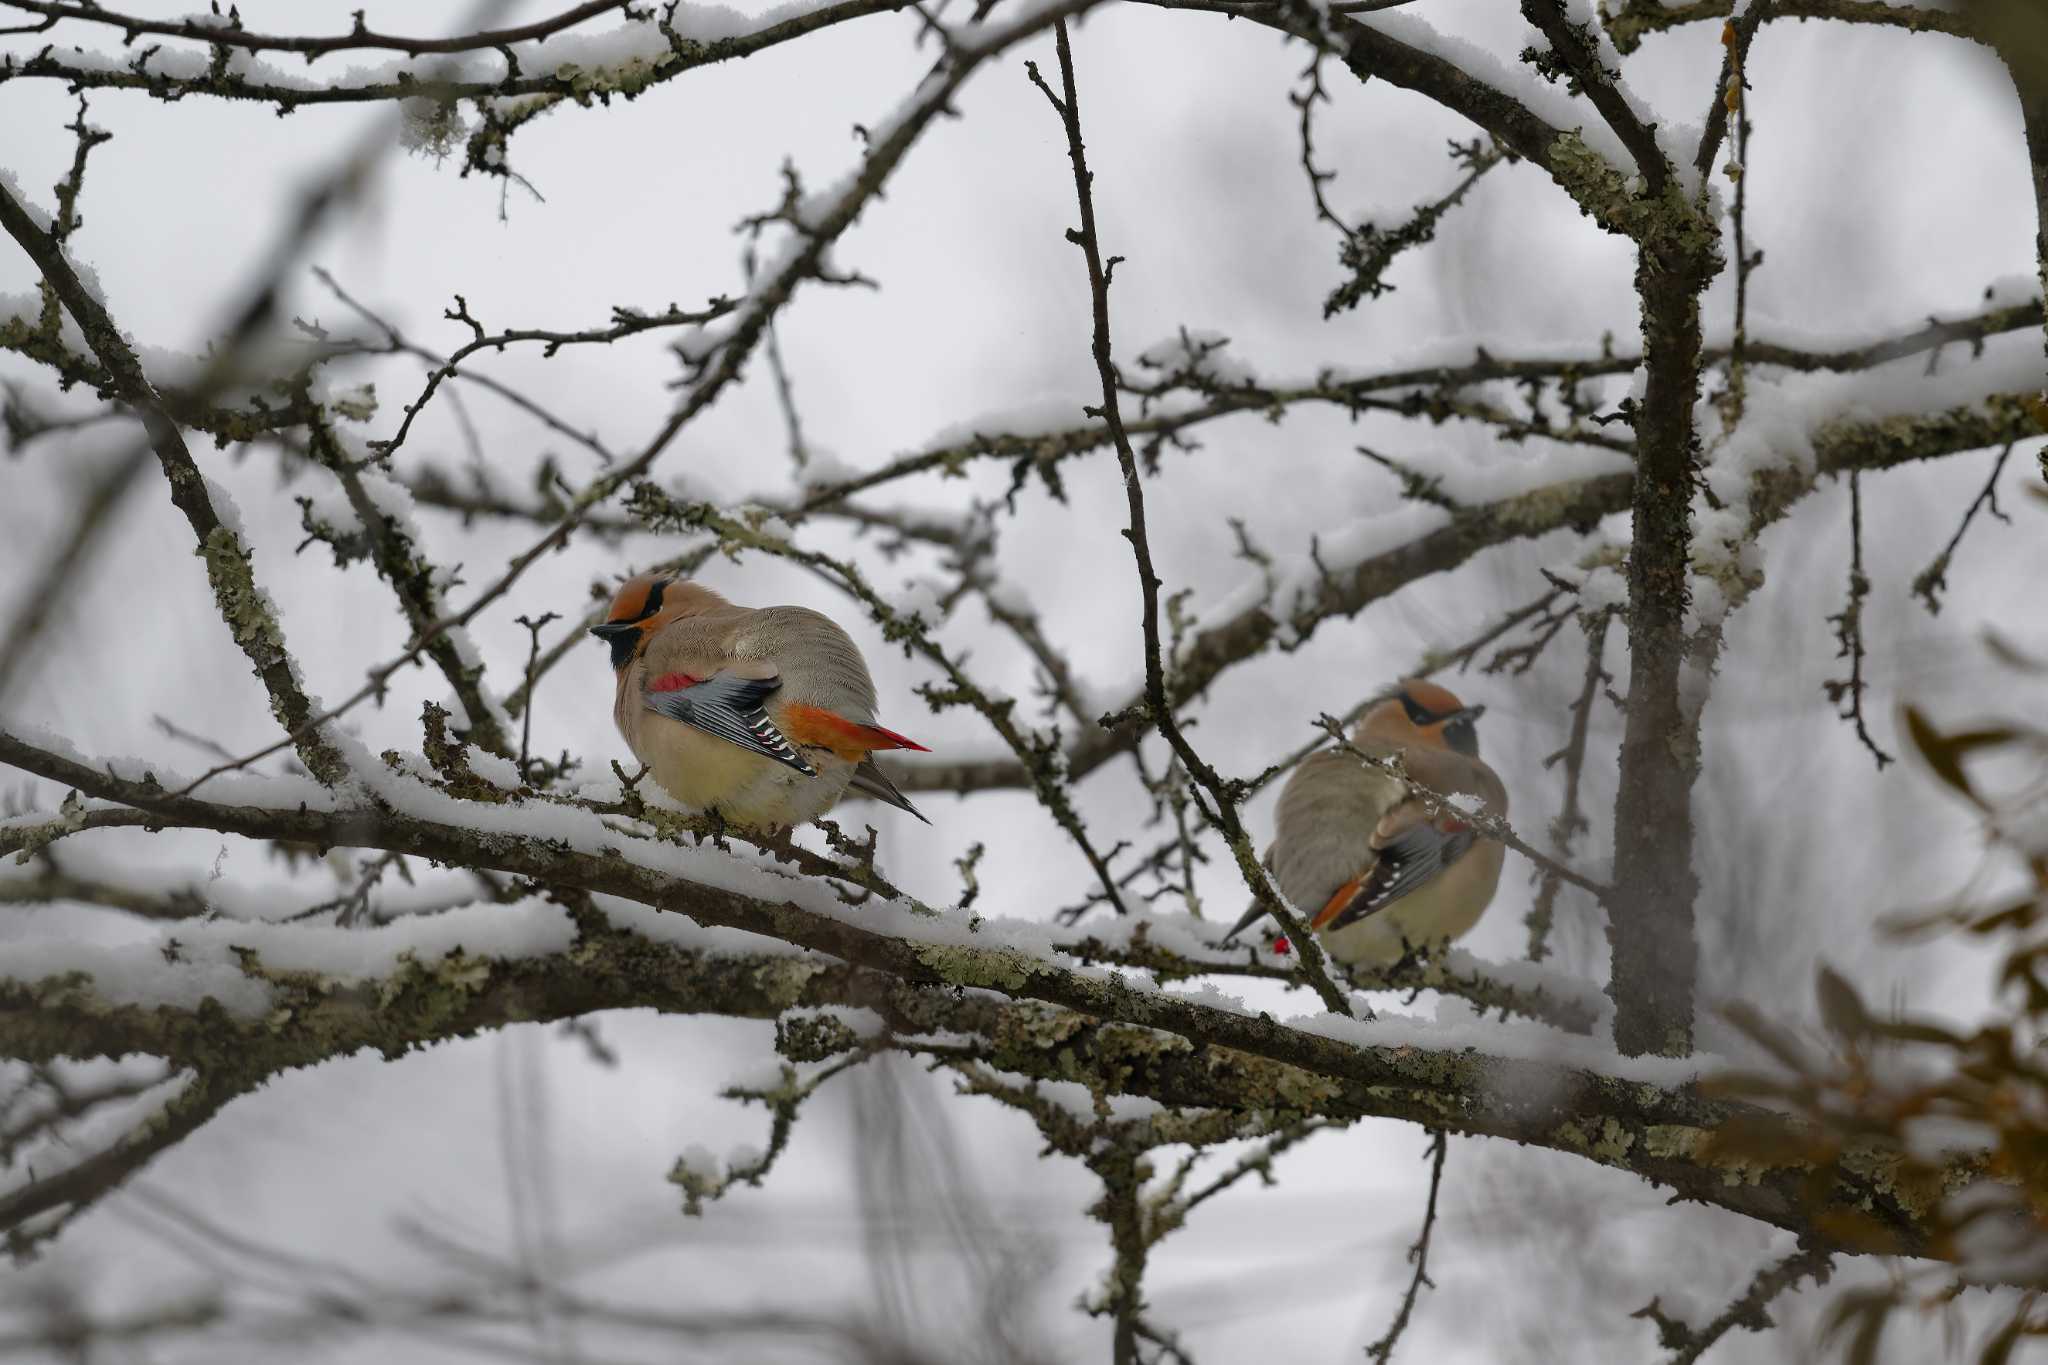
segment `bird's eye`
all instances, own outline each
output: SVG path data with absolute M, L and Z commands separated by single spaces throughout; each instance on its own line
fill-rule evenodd
M 1429 723 L 1433 715 L 1406 692 L 1402 692 L 1399 697 L 1407 717 L 1411 723 L 1419 726 Z

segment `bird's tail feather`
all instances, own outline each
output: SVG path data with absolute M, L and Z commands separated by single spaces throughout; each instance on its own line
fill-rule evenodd
M 927 747 L 883 727 L 854 721 L 825 708 L 793 702 L 782 710 L 782 722 L 786 732 L 799 743 L 827 748 L 847 759 L 881 749 L 910 749 L 929 753 Z
M 909 813 L 925 823 L 931 823 L 886 776 L 870 758 L 864 758 L 855 768 L 849 785 L 853 789 L 893 807 Z

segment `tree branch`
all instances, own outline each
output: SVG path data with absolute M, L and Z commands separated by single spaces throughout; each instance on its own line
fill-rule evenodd
M 963 1032 L 1004 1040 L 992 1055 L 998 1065 L 1059 1080 L 1096 1066 L 1108 1088 L 1194 1108 L 1311 1108 L 1323 1116 L 1393 1116 L 1452 1131 L 1514 1138 L 1628 1169 L 1692 1197 L 1805 1233 L 1818 1209 L 1857 1203 L 1918 1253 L 1922 1211 L 1884 1176 L 1897 1158 L 1877 1151 L 1844 1162 L 1817 1206 L 1805 1168 L 1742 1165 L 1743 1179 L 1726 1180 L 1708 1138 L 1736 1116 L 1769 1132 L 1777 1117 L 1575 1061 L 1562 1042 L 1518 1055 L 1419 1045 L 1406 1025 L 1389 1042 L 1374 1042 L 1375 1023 L 1350 1021 L 1343 1039 L 1074 968 L 1011 945 L 962 943 L 958 925 L 867 904 L 854 914 L 792 879 L 784 901 L 713 887 L 680 873 L 674 848 L 607 829 L 599 820 L 551 820 L 552 840 L 491 831 L 520 827 L 484 806 L 409 784 L 401 810 L 365 805 L 334 809 L 218 803 L 166 791 L 165 784 L 123 779 L 0 732 L 0 762 L 147 812 L 157 825 L 206 828 L 251 838 L 380 849 L 601 894 L 810 949 L 824 958 L 690 952 L 584 916 L 575 949 L 505 957 L 411 957 L 377 983 L 265 968 L 257 956 L 219 953 L 264 988 L 272 1004 L 253 1013 L 101 999 L 77 974 L 36 982 L 0 979 L 0 1055 L 27 1060 L 148 1053 L 180 1066 L 209 1066 L 230 1055 L 250 1074 L 266 1075 L 374 1046 L 388 1053 L 516 1020 L 541 1022 L 626 1006 L 764 1017 L 795 1005 L 837 1003 L 878 1008 L 900 1033 Z M 229 924 L 216 931 L 223 946 L 246 931 Z M 196 931 L 179 927 L 191 954 Z
M 237 531 L 223 522 L 176 423 L 168 413 L 131 347 L 95 293 L 86 289 L 59 246 L 4 186 L 0 184 L 0 225 L 31 259 L 79 327 L 122 401 L 141 416 L 148 438 L 169 483 L 172 500 L 185 517 L 198 542 L 218 608 L 230 632 L 268 691 L 276 720 L 294 737 L 297 753 L 308 769 L 327 784 L 341 780 L 347 768 L 338 751 L 311 724 L 314 708 L 299 683 L 275 611 L 254 582 L 249 563 L 251 552 Z
M 481 31 L 447 38 L 413 38 L 377 33 L 359 24 L 349 34 L 326 37 L 275 36 L 252 33 L 240 27 L 238 21 L 205 23 L 194 20 L 162 21 L 105 9 L 95 3 L 71 3 L 67 0 L 3 0 L 7 7 L 44 15 L 48 20 L 75 20 L 121 30 L 123 44 L 132 44 L 139 35 L 167 36 L 249 51 L 282 51 L 306 56 L 309 61 L 338 51 L 383 50 L 418 56 L 488 50 L 514 43 L 538 40 L 600 15 L 629 7 L 630 0 L 589 0 L 551 18 L 511 28 Z
M 1089 411 L 1103 420 L 1116 450 L 1127 497 L 1129 525 L 1124 534 L 1131 544 L 1141 593 L 1145 675 L 1143 715 L 1166 740 L 1189 775 L 1207 792 L 1212 805 L 1205 813 L 1225 838 L 1244 880 L 1260 905 L 1298 942 L 1303 975 L 1333 1014 L 1351 1015 L 1350 1003 L 1330 978 L 1323 952 L 1270 881 L 1238 814 L 1236 796 L 1186 739 L 1167 694 L 1161 644 L 1158 576 L 1150 553 L 1142 479 L 1122 418 L 1110 333 L 1108 293 L 1116 258 L 1103 261 L 1093 205 L 1092 175 L 1087 166 L 1070 43 L 1063 20 L 1054 28 L 1064 98 L 1054 96 L 1032 65 L 1028 69 L 1064 122 L 1081 224 L 1067 235 L 1083 251 L 1090 288 L 1092 320 L 1091 349 L 1101 387 L 1102 407 Z

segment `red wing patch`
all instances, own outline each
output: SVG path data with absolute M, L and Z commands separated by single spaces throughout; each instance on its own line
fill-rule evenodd
M 856 761 L 874 750 L 903 748 L 929 752 L 926 747 L 882 727 L 857 723 L 824 708 L 801 704 L 792 704 L 783 708 L 782 728 L 789 737 L 800 744 L 828 749 L 840 757 Z
M 681 690 L 697 685 L 700 679 L 682 672 L 670 672 L 657 677 L 646 684 L 646 692 L 665 692 Z

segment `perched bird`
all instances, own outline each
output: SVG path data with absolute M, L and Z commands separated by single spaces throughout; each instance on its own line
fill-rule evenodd
M 1289 777 L 1278 801 L 1274 839 L 1265 860 L 1286 900 L 1312 914 L 1309 923 L 1336 959 L 1369 967 L 1397 962 L 1407 951 L 1457 938 L 1474 926 L 1495 894 L 1506 850 L 1500 842 L 1480 838 L 1454 810 L 1442 809 L 1433 817 L 1405 782 L 1342 751 L 1325 750 L 1306 758 Z M 1414 782 L 1437 793 L 1477 795 L 1487 813 L 1505 816 L 1508 796 L 1499 778 L 1479 757 L 1474 722 L 1485 708 L 1464 706 L 1451 692 L 1425 681 L 1407 681 L 1366 712 L 1351 734 L 1354 747 L 1371 756 L 1400 758 Z M 1226 944 L 1264 913 L 1255 905 L 1223 939 Z
M 830 809 L 850 787 L 925 820 L 871 760 L 873 750 L 926 748 L 874 723 L 876 689 L 855 643 L 828 617 L 803 607 L 744 608 L 693 582 L 644 574 L 621 585 L 603 622 L 590 632 L 609 644 L 617 679 L 614 714 L 621 735 L 662 788 L 683 805 L 745 827 L 773 832 L 815 818 Z

